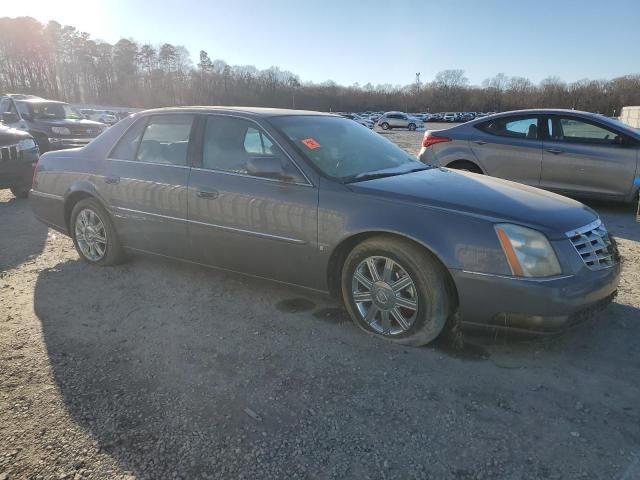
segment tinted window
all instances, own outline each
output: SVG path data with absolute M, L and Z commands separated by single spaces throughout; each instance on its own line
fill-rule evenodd
M 503 117 L 486 122 L 476 126 L 487 133 L 499 136 L 526 139 L 539 139 L 537 125 L 538 121 L 537 117 Z
M 218 170 L 242 174 L 247 174 L 247 163 L 252 158 L 267 156 L 280 158 L 284 171 L 297 181 L 303 181 L 303 177 L 297 169 L 285 156 L 279 148 L 271 142 L 267 136 L 252 122 L 243 119 L 223 116 L 209 116 L 206 123 L 205 134 L 203 146 L 203 168 Z
M 147 120 L 146 118 L 142 118 L 134 123 L 127 131 L 118 143 L 109 156 L 111 158 L 125 160 L 134 160 L 136 155 L 137 148 L 145 128 Z
M 170 115 L 160 115 L 151 117 L 149 121 L 139 146 L 136 160 L 143 162 L 176 165 L 187 165 L 187 156 L 188 144 L 194 117 L 190 115 L 172 114 Z
M 555 117 L 550 122 L 550 136 L 552 140 L 561 141 L 572 143 L 601 144 L 618 144 L 622 143 L 622 137 L 616 132 L 592 123 L 583 121 L 575 118 L 569 118 Z
M 0 112 L 5 112 L 9 111 L 9 99 L 7 98 L 1 100 L 0 103 Z

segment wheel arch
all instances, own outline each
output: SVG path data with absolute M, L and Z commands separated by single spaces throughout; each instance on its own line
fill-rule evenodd
M 64 225 L 67 229 L 68 232 L 71 232 L 70 224 L 71 214 L 75 205 L 80 201 L 86 198 L 95 198 L 109 213 L 109 210 L 106 206 L 106 204 L 95 188 L 90 182 L 84 181 L 73 183 L 65 195 L 64 206 Z
M 469 164 L 475 166 L 481 173 L 486 175 L 486 171 L 479 162 L 475 160 L 471 160 L 467 158 L 460 158 L 458 159 L 452 160 L 448 162 L 444 166 L 448 168 L 456 168 L 456 167 L 452 165 L 459 164 Z
M 452 298 L 451 299 L 454 303 L 453 310 L 457 309 L 458 303 L 458 294 L 456 285 L 443 259 L 429 246 L 412 237 L 395 232 L 383 230 L 369 230 L 355 233 L 341 240 L 331 252 L 327 266 L 327 283 L 330 294 L 335 298 L 341 298 L 341 279 L 342 269 L 344 262 L 348 255 L 356 246 L 370 238 L 380 236 L 392 238 L 410 242 L 418 246 L 435 259 L 443 268 L 446 273 Z

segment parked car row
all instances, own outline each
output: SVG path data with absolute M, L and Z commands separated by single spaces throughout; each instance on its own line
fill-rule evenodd
M 130 115 L 132 112 L 124 111 L 101 110 L 89 109 L 84 108 L 79 110 L 83 117 L 89 120 L 97 121 L 111 126 Z

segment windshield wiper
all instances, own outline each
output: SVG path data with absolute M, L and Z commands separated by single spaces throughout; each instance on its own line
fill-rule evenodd
M 406 174 L 420 171 L 427 170 L 434 167 L 426 165 L 425 166 L 417 167 L 407 170 L 398 171 L 390 170 L 384 170 L 360 173 L 360 174 L 350 176 L 343 179 L 343 183 L 353 183 L 375 179 L 380 178 L 402 175 Z

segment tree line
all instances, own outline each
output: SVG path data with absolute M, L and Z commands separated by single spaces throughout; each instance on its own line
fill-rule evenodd
M 189 52 L 182 46 L 165 43 L 160 45 L 140 44 L 131 39 L 122 39 L 112 45 L 92 38 L 88 33 L 51 21 L 45 25 L 29 17 L 12 18 L 4 17 L 0 19 L 0 93 L 26 93 L 70 102 L 144 108 L 174 105 L 247 105 L 331 111 L 399 110 L 408 111 L 501 111 L 525 108 L 551 107 L 584 110 L 611 115 L 617 115 L 623 105 L 640 105 L 640 74 L 632 74 L 608 80 L 583 80 L 567 83 L 556 77 L 549 77 L 537 84 L 524 77 L 510 77 L 501 72 L 478 86 L 471 86 L 463 70 L 446 70 L 437 74 L 433 81 L 406 85 L 372 84 L 341 86 L 330 80 L 322 83 L 304 82 L 294 73 L 276 67 L 260 70 L 253 66 L 233 66 L 220 59 L 212 59 L 206 51 L 200 50 L 197 65 L 192 62 Z

